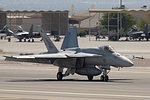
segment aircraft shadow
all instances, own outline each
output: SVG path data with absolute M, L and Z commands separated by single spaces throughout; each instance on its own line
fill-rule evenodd
M 6 82 L 56 82 L 54 81 L 59 82 L 66 82 L 64 81 L 73 82 L 104 82 L 100 80 L 93 80 L 91 81 L 87 80 L 73 79 L 64 79 L 61 81 L 56 80 L 58 79 L 29 79 L 21 80 L 23 79 L 20 79 L 16 80 L 11 80 Z M 133 79 L 111 79 L 107 82 L 118 83 L 133 83 L 133 80 L 132 82 Z

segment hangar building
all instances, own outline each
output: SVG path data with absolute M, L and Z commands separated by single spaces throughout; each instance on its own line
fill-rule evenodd
M 60 10 L 54 11 L 50 10 L 46 11 L 26 11 L 28 10 L 21 11 L 17 10 L 13 11 L 9 10 L 1 10 L 0 13 L 0 28 L 1 28 L 5 25 L 7 24 L 10 28 L 11 30 L 15 31 L 17 27 L 18 26 L 20 25 L 21 26 L 25 29 L 24 30 L 28 31 L 31 25 L 31 24 L 36 25 L 42 25 L 43 29 L 47 32 L 49 32 L 53 34 L 65 34 L 66 30 L 67 32 L 68 27 L 68 23 L 69 21 L 68 16 L 68 12 L 67 10 L 61 11 Z M 36 27 L 35 29 L 34 27 L 34 31 L 37 31 Z

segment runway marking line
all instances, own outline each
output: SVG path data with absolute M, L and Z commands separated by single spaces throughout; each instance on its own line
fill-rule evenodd
M 138 95 L 128 95 L 114 94 L 99 94 L 87 93 L 83 93 L 69 92 L 57 92 L 43 91 L 35 91 L 21 90 L 8 90 L 0 89 L 1 92 L 12 92 L 27 93 L 39 93 L 48 94 L 52 94 L 67 95 L 76 95 L 91 96 L 99 96 L 114 97 L 121 97 L 136 98 L 146 98 L 150 99 L 150 96 L 144 96 L 140 95 L 142 96 Z

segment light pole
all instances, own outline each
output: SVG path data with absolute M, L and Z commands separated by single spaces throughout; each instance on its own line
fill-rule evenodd
M 120 0 L 120 9 L 122 6 L 122 0 Z

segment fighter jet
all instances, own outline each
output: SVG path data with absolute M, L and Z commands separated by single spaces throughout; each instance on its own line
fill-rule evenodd
M 133 26 L 132 27 L 131 31 L 128 32 L 128 33 L 130 40 L 137 40 L 142 41 L 140 40 L 146 39 L 148 41 L 150 37 L 150 33 L 148 33 L 148 24 L 145 24 L 144 29 L 144 31 L 140 31 L 135 25 Z
M 14 35 L 13 34 L 13 32 L 9 29 L 7 25 L 5 25 L 0 31 L 0 38 L 2 39 L 7 37 L 8 36 Z
M 29 43 L 30 41 L 34 42 L 34 38 L 41 38 L 41 36 L 39 32 L 33 32 L 33 23 L 30 28 L 29 32 L 25 31 L 24 30 L 21 26 L 18 26 L 18 30 L 14 33 L 14 36 L 15 38 L 16 36 L 17 40 L 18 38 L 21 43 L 23 38 L 25 43 L 27 38 Z M 50 33 L 46 33 L 48 37 L 49 35 L 50 37 Z
M 33 37 L 32 39 L 33 33 L 33 23 L 30 28 L 29 32 L 22 30 L 24 29 L 20 26 L 18 26 L 18 30 L 14 33 L 14 38 L 15 36 L 18 40 L 19 38 L 19 42 L 23 42 L 22 41 L 23 38 L 25 43 L 27 38 L 29 43 L 31 38 L 33 43 L 34 41 Z
M 28 59 L 29 60 L 33 59 L 35 61 L 43 59 L 47 60 L 50 63 L 56 66 L 58 66 L 57 80 L 61 80 L 65 77 L 70 75 L 70 74 L 74 75 L 75 73 L 81 75 L 87 76 L 88 80 L 93 80 L 93 77 L 99 75 L 101 75 L 100 78 L 102 81 L 107 81 L 110 79 L 109 78 L 108 74 L 111 69 L 111 65 L 112 66 L 116 68 L 125 67 L 130 67 L 134 65 L 133 62 L 124 56 L 117 52 L 116 51 L 113 47 L 109 46 L 104 46 L 89 48 L 81 48 L 78 46 L 77 33 L 76 27 L 72 26 L 71 26 L 66 34 L 60 50 L 57 49 L 50 39 L 46 34 L 43 29 L 39 26 L 38 27 L 39 31 L 43 39 L 45 44 L 48 51 L 46 52 L 34 55 L 34 54 L 29 55 L 11 56 L 5 56 L 5 57 L 10 59 L 11 58 L 16 60 L 17 59 L 21 59 L 24 61 Z M 65 69 L 65 73 L 64 71 Z

